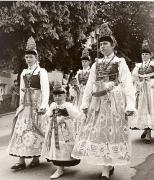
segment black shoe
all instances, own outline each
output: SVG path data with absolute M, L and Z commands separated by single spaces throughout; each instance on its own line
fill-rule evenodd
M 109 175 L 109 176 L 113 175 L 115 167 L 114 169 L 114 167 L 110 170 Z
M 100 179 L 103 180 L 109 180 L 109 178 L 105 176 L 100 176 Z
M 39 160 L 37 161 L 33 161 L 29 164 L 28 168 L 33 168 L 39 166 L 40 164 Z
M 145 129 L 141 136 L 141 139 L 144 139 L 146 137 L 147 133 L 147 131 Z
M 21 170 L 26 168 L 26 164 L 24 163 L 17 163 L 10 168 L 16 170 Z
M 152 142 L 151 136 L 147 134 L 145 138 L 144 137 L 144 142 L 147 144 L 151 144 Z

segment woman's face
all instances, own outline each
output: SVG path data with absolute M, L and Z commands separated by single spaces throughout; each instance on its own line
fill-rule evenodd
M 72 87 L 73 85 L 77 85 L 77 80 L 76 79 L 72 79 L 71 83 Z
M 89 61 L 87 60 L 82 60 L 82 67 L 86 69 L 89 65 Z
M 31 66 L 34 65 L 37 61 L 37 59 L 35 55 L 31 54 L 26 54 L 25 57 L 26 63 L 29 65 L 27 66 Z
M 114 45 L 113 45 L 108 41 L 103 41 L 101 42 L 100 43 L 100 50 L 103 55 L 108 56 L 114 52 Z
M 54 101 L 59 105 L 63 103 L 65 100 L 65 94 L 53 94 Z
M 141 56 L 142 56 L 142 60 L 143 62 L 147 62 L 151 57 L 150 53 L 142 53 Z

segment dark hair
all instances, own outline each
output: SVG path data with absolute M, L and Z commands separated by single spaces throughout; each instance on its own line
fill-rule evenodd
M 151 54 L 151 51 L 147 48 L 143 49 L 142 48 L 141 53 L 147 53 Z
M 25 56 L 27 54 L 37 55 L 36 51 L 30 50 L 26 50 L 25 52 Z
M 114 42 L 112 38 L 113 37 L 108 36 L 104 36 L 100 38 L 99 41 L 99 42 L 106 41 L 110 42 L 112 45 Z
M 65 91 L 60 89 L 61 90 L 53 90 L 53 95 L 64 94 L 65 94 Z
M 81 62 L 82 60 L 86 60 L 90 61 L 90 59 L 91 61 L 90 56 L 81 56 L 80 60 L 81 58 Z

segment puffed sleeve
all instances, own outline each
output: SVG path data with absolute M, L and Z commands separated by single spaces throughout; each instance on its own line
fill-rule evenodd
M 119 82 L 121 83 L 123 90 L 124 93 L 126 97 L 126 107 L 125 111 L 135 111 L 135 90 L 133 84 L 131 73 L 125 61 L 125 59 L 121 58 L 119 59 L 121 59 L 119 63 Z
M 96 63 L 94 63 L 91 68 L 90 71 L 89 77 L 84 91 L 82 102 L 80 109 L 85 109 L 89 107 L 89 104 L 92 96 L 93 86 L 95 82 L 96 77 L 95 72 L 96 67 Z
M 48 116 L 52 116 L 53 112 L 53 109 L 57 108 L 56 107 L 56 103 L 55 102 L 51 103 L 51 104 L 47 111 L 46 112 L 47 117 Z
M 142 63 L 137 63 L 134 68 L 132 72 L 133 83 L 134 83 L 139 80 L 138 75 L 139 68 L 141 64 Z
M 79 86 L 78 74 L 79 76 L 80 70 L 78 70 L 76 76 L 75 74 L 76 81 L 77 79 L 77 83 Z
M 138 70 L 139 72 L 140 63 L 137 63 L 134 68 L 132 72 L 132 77 L 135 90 L 136 93 L 138 91 L 140 86 L 138 85 L 140 84 L 139 81 Z
M 66 102 L 66 108 L 71 119 L 73 119 L 77 120 L 81 117 L 81 113 L 80 112 L 77 108 L 78 107 L 75 107 L 72 103 Z
M 24 96 L 25 92 L 23 91 L 25 87 L 24 78 L 23 80 L 23 75 L 24 75 L 26 70 L 24 69 L 21 74 L 20 79 L 20 105 L 23 104 L 24 100 Z
M 48 108 L 49 94 L 49 85 L 48 74 L 46 70 L 42 68 L 40 68 L 40 79 L 41 89 L 42 97 L 42 101 L 40 109 L 43 108 Z

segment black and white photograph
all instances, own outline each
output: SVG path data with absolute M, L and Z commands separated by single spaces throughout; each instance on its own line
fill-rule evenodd
M 0 1 L 0 180 L 47 180 L 51 179 L 68 180 L 154 180 L 154 54 L 154 1 L 72 1 L 4 1 Z

